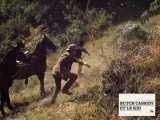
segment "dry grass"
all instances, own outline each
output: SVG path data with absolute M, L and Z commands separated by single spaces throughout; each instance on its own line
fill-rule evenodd
M 151 73 L 152 74 L 157 72 L 159 75 L 160 69 L 159 70 L 160 66 L 160 38 L 160 25 L 156 25 L 156 26 L 152 28 L 151 33 L 152 35 L 149 41 L 150 41 L 150 43 L 146 45 L 141 47 L 138 52 L 135 56 L 132 56 L 132 58 L 130 60 L 131 63 L 141 68 L 147 72 L 147 71 Z

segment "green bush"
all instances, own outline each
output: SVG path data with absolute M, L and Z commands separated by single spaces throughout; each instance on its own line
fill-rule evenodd
M 29 30 L 30 24 L 32 24 L 34 20 L 35 17 L 41 8 L 36 7 L 39 6 L 39 2 L 33 1 L 34 2 L 30 2 L 25 0 L 0 0 L 0 44 L 1 42 L 0 48 L 0 52 L 1 60 L 2 60 L 9 50 L 12 49 L 13 43 L 14 45 L 16 41 L 21 40 L 21 36 L 26 36 L 30 35 Z

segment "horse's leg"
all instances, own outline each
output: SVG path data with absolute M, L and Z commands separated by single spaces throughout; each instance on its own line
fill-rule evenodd
M 5 100 L 1 101 L 0 109 L 3 116 L 5 116 L 5 112 L 3 106 L 4 108 L 4 101 Z
M 28 76 L 25 80 L 25 85 L 28 85 Z
M 0 94 L 1 96 L 0 97 L 1 98 L 0 101 L 1 103 L 0 103 L 0 109 L 3 116 L 5 116 L 5 112 L 3 107 L 4 107 L 4 102 L 5 102 L 5 100 L 4 97 L 2 93 Z M 1 91 L 2 92 L 2 91 Z
M 25 69 L 25 73 L 27 74 L 25 80 L 25 85 L 28 85 L 29 76 L 33 75 L 32 72 L 31 66 L 32 65 L 28 64 Z
M 44 81 L 45 72 L 41 73 L 38 73 L 37 76 L 40 81 L 40 95 L 44 97 L 45 95 Z
M 9 94 L 9 89 L 8 87 L 5 91 L 5 99 L 7 103 L 7 105 L 10 110 L 14 110 L 12 105 L 11 104 Z

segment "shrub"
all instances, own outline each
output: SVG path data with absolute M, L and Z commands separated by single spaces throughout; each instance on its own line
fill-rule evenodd
M 139 24 L 135 24 L 135 23 L 130 22 L 126 24 L 121 26 L 119 30 L 118 30 L 116 35 L 115 36 L 114 40 L 116 48 L 118 48 L 118 50 L 125 52 L 132 51 L 136 48 L 146 43 L 147 43 L 147 40 L 148 42 L 150 36 L 149 32 L 148 32 L 142 28 Z
M 128 62 L 127 60 L 123 59 L 116 59 L 118 60 L 113 60 L 110 65 L 106 67 L 105 71 L 103 73 L 103 79 L 104 77 L 103 84 L 103 88 L 106 93 L 107 94 L 118 95 L 118 93 L 130 92 L 131 93 L 135 92 L 139 92 L 140 87 L 140 81 L 143 77 L 144 74 L 137 68 L 129 63 Z

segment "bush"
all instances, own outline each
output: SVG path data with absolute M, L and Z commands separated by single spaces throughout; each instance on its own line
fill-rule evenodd
M 114 40 L 116 48 L 118 48 L 118 50 L 125 52 L 132 51 L 136 48 L 142 45 L 143 44 L 147 43 L 148 40 L 150 36 L 149 32 L 148 32 L 142 28 L 139 24 L 135 24 L 135 23 L 130 22 L 120 27 L 120 29 L 118 30 L 116 35 L 115 36 Z
M 129 63 L 128 62 L 127 60 L 123 59 L 116 59 L 118 60 L 113 60 L 110 65 L 106 67 L 105 71 L 103 73 L 103 80 L 104 78 L 102 85 L 103 83 L 103 88 L 106 94 L 119 95 L 117 94 L 127 92 L 131 93 L 135 92 L 139 92 L 141 86 L 140 85 L 140 81 L 143 77 L 144 74 L 137 68 Z
M 1 44 L 0 49 L 1 59 L 6 55 L 4 54 L 8 54 L 6 53 L 11 50 L 13 45 L 17 43 L 15 42 L 23 39 L 20 39 L 21 34 L 22 35 L 27 36 L 25 35 L 29 35 L 29 29 L 27 25 L 24 24 L 26 24 L 24 19 L 19 16 L 18 16 L 13 19 L 8 20 L 5 24 L 0 25 L 0 37 L 1 35 L 0 40 Z

